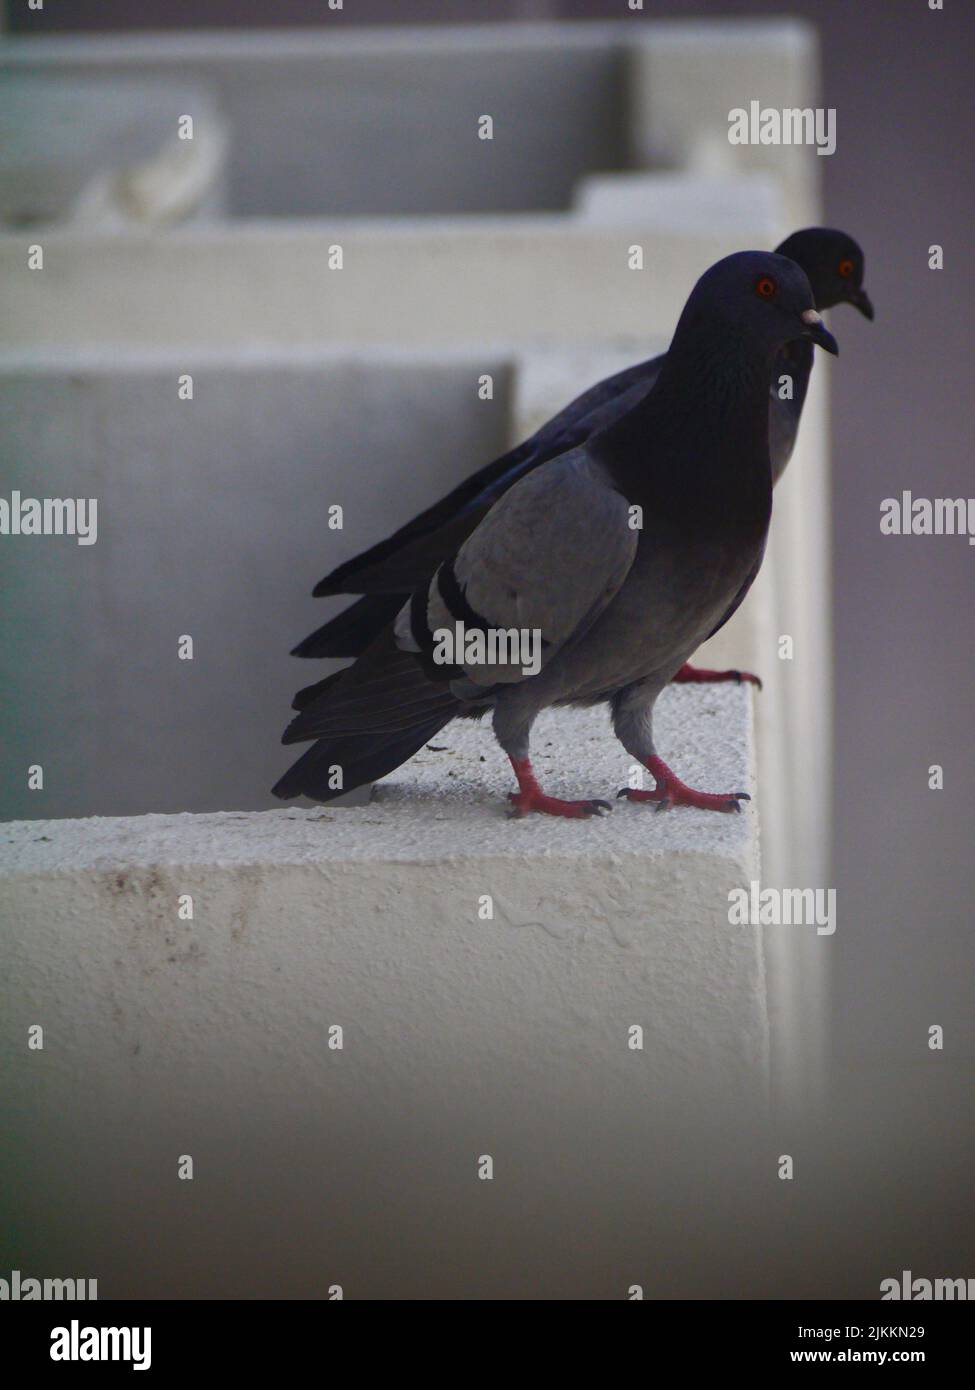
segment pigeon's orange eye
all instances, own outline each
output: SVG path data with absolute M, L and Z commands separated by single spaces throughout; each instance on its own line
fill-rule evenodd
M 853 275 L 854 269 L 854 262 L 850 259 L 842 259 L 838 266 L 838 273 L 843 278 L 849 278 Z
M 774 297 L 777 292 L 777 285 L 775 280 L 771 276 L 763 275 L 756 281 L 755 290 L 758 295 L 764 299 L 769 300 Z

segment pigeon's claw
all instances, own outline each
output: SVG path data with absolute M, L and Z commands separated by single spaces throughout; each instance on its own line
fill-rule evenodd
M 666 811 L 675 806 L 689 806 L 701 809 L 725 812 L 741 812 L 741 801 L 752 800 L 747 792 L 719 794 L 697 791 L 683 783 L 659 758 L 653 756 L 645 764 L 656 780 L 656 788 L 647 791 L 629 788 L 622 789 L 617 795 L 634 802 L 655 802 L 657 811 Z
M 533 812 L 573 819 L 586 819 L 596 815 L 608 815 L 612 809 L 608 801 L 589 799 L 568 801 L 548 796 L 543 792 L 534 775 L 529 758 L 517 759 L 512 756 L 511 760 L 519 785 L 519 791 L 508 795 L 514 809 L 508 814 L 519 818 Z
M 574 800 L 562 800 L 540 792 L 536 793 L 517 792 L 509 794 L 509 798 L 514 808 L 509 814 L 512 818 L 521 818 L 532 812 L 574 819 L 587 819 L 595 815 L 607 815 L 612 809 L 608 802 L 594 799 Z
M 664 796 L 658 800 L 656 811 L 665 811 L 679 805 L 690 806 L 700 809 L 741 813 L 741 800 L 751 800 L 747 793 L 716 794 L 697 791 L 681 784 L 677 788 L 669 787 Z
M 754 683 L 760 690 L 763 685 L 762 680 L 756 675 L 750 672 L 735 669 L 721 670 L 695 667 L 686 662 L 672 679 L 674 683 L 719 683 L 733 681 L 739 683 Z

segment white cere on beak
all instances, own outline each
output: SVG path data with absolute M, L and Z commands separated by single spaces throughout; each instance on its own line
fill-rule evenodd
M 823 323 L 822 316 L 814 309 L 808 309 L 802 312 L 801 319 L 804 323 L 811 326 L 820 325 Z

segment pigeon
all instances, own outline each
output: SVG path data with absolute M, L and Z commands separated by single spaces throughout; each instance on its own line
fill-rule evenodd
M 324 679 L 284 733 L 284 743 L 316 740 L 272 789 L 281 799 L 303 794 L 324 802 L 397 768 L 456 716 L 492 714 L 494 735 L 511 762 L 519 790 L 511 795 L 513 813 L 583 818 L 610 810 L 600 799 L 560 800 L 544 793 L 531 767 L 529 736 L 536 714 L 552 705 L 609 703 L 616 737 L 654 776 L 655 790 L 623 789 L 629 800 L 737 812 L 748 794 L 700 792 L 684 784 L 661 759 L 652 740 L 652 713 L 657 696 L 698 646 L 724 624 L 744 599 L 762 563 L 772 506 L 767 390 L 777 354 L 794 341 L 839 351 L 817 310 L 808 278 L 797 264 L 775 253 L 748 251 L 723 258 L 700 277 L 683 310 L 669 351 L 652 388 L 628 412 L 575 447 L 533 469 L 505 492 L 452 554 L 445 557 L 353 665 Z
M 358 656 L 398 612 L 406 595 L 430 576 L 436 567 L 467 538 L 497 499 L 520 478 L 538 466 L 576 446 L 624 414 L 650 390 L 666 357 L 662 355 L 622 370 L 585 391 L 525 441 L 471 476 L 442 499 L 388 538 L 339 566 L 314 588 L 315 597 L 345 593 L 366 595 L 294 647 L 293 655 L 312 658 Z M 818 310 L 849 302 L 869 319 L 874 317 L 873 305 L 863 287 L 864 255 L 858 244 L 844 232 L 816 227 L 795 232 L 775 250 L 800 265 L 808 277 Z M 812 366 L 813 348 L 802 340 L 784 347 L 770 381 L 769 425 L 773 480 L 778 481 L 793 451 Z M 684 666 L 675 678 L 680 681 L 747 680 L 760 684 L 756 677 L 736 671 L 722 672 Z M 315 695 L 317 683 L 298 693 L 294 707 Z
M 862 286 L 864 267 L 863 253 L 857 243 L 844 233 L 830 229 L 816 228 L 794 233 L 777 248 L 777 252 L 795 261 L 805 269 L 811 284 L 818 309 L 829 308 L 841 302 L 853 304 L 870 321 L 874 316 L 873 305 Z M 814 349 L 811 343 L 799 341 L 787 345 L 779 355 L 770 385 L 769 428 L 773 483 L 779 480 L 793 452 L 813 364 Z

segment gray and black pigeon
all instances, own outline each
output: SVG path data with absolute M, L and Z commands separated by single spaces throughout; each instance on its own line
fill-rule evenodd
M 624 370 L 596 384 L 574 400 L 523 443 L 478 471 L 446 496 L 388 538 L 342 564 L 315 587 L 314 595 L 361 594 L 366 595 L 301 642 L 294 650 L 295 655 L 314 658 L 358 656 L 398 611 L 406 595 L 429 578 L 435 568 L 467 538 L 502 494 L 528 472 L 581 443 L 623 415 L 650 390 L 665 359 L 663 354 Z M 808 276 L 818 310 L 849 302 L 872 320 L 874 309 L 863 287 L 864 257 L 859 245 L 843 231 L 817 227 L 794 232 L 776 250 L 798 263 Z M 793 451 L 812 366 L 813 350 L 809 342 L 797 341 L 783 349 L 770 382 L 769 425 L 773 482 L 778 480 Z M 741 678 L 740 672 L 715 672 L 684 665 L 674 679 L 685 681 Z M 314 684 L 297 695 L 294 708 L 300 708 L 319 688 Z M 791 386 L 779 386 L 782 377 L 789 377 Z
M 324 801 L 394 770 L 455 716 L 492 711 L 494 731 L 517 776 L 514 810 L 581 818 L 609 808 L 605 801 L 560 801 L 543 793 L 532 772 L 528 739 L 535 716 L 549 705 L 608 703 L 621 744 L 656 778 L 655 791 L 627 791 L 629 799 L 737 811 L 745 793 L 699 793 L 683 784 L 657 754 L 651 733 L 655 698 L 698 646 L 724 624 L 742 601 L 761 565 L 771 513 L 772 481 L 768 427 L 768 386 L 778 353 L 797 340 L 838 351 L 814 304 L 809 280 L 797 264 L 775 253 L 742 252 L 721 260 L 702 276 L 689 297 L 655 384 L 625 415 L 571 450 L 537 468 L 510 488 L 354 665 L 323 682 L 283 735 L 286 743 L 317 740 L 273 788 L 282 799 L 302 794 Z M 456 650 L 452 662 L 437 661 L 439 643 L 459 625 L 485 640 L 516 629 L 531 634 L 542 656 L 536 674 L 526 674 L 522 658 L 485 665 Z

